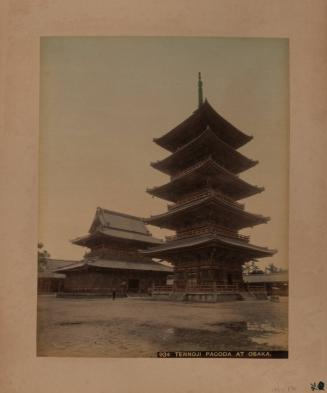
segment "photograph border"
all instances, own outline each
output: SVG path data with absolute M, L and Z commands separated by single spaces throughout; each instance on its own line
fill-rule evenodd
M 290 0 L 244 2 L 232 0 L 204 1 L 200 4 L 186 1 L 161 3 L 148 1 L 122 3 L 82 2 L 71 0 L 54 2 L 34 0 L 3 1 L 1 47 L 1 81 L 4 88 L 1 93 L 1 124 L 3 139 L 1 150 L 1 187 L 3 191 L 1 206 L 3 263 L 4 269 L 0 295 L 3 322 L 1 328 L 2 351 L 1 355 L 3 392 L 9 392 L 96 392 L 161 392 L 171 390 L 191 393 L 200 391 L 211 393 L 219 391 L 284 392 L 311 391 L 311 384 L 326 380 L 326 343 L 322 335 L 326 328 L 324 313 L 326 289 L 324 277 L 325 245 L 322 240 L 326 225 L 324 209 L 326 179 L 324 173 L 325 162 L 326 92 L 327 35 L 326 16 L 326 2 L 319 0 L 294 2 Z M 38 191 L 38 145 L 39 37 L 47 35 L 179 35 L 277 37 L 290 37 L 290 112 L 291 116 L 290 173 L 290 236 L 289 240 L 290 264 L 290 314 L 289 360 L 278 360 L 278 368 L 275 360 L 171 359 L 122 359 L 37 358 L 35 346 L 36 332 L 36 262 Z

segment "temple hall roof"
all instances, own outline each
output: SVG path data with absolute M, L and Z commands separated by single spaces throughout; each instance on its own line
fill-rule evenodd
M 151 261 L 145 262 L 133 262 L 116 260 L 104 259 L 99 259 L 95 260 L 91 260 L 79 262 L 73 265 L 61 268 L 56 271 L 60 273 L 64 273 L 70 271 L 82 270 L 90 268 L 103 269 L 126 270 L 139 270 L 143 271 L 164 272 L 170 273 L 174 270 L 169 266 L 164 265 L 158 262 Z
M 44 271 L 38 272 L 38 278 L 51 278 L 56 279 L 65 278 L 64 274 L 59 274 L 55 273 L 58 269 L 76 264 L 77 262 L 78 261 L 71 260 L 67 260 L 48 258 L 44 267 Z
M 147 229 L 143 221 L 138 217 L 98 207 L 96 211 L 96 214 L 89 231 L 91 234 L 95 228 L 99 224 L 103 227 L 109 229 L 114 229 L 122 231 L 133 232 L 147 236 L 151 236 L 150 232 Z
M 280 272 L 273 273 L 265 274 L 267 273 L 259 274 L 243 274 L 243 278 L 244 282 L 249 283 L 259 283 L 272 282 L 270 283 L 279 282 L 288 282 L 288 271 L 282 271 Z
M 151 244 L 160 244 L 162 241 L 153 237 L 146 227 L 145 224 L 141 218 L 123 213 L 112 211 L 98 207 L 88 234 L 84 236 L 72 240 L 72 243 L 83 246 L 88 246 L 88 244 L 98 238 L 113 238 L 122 240 L 126 240 Z
M 69 266 L 70 265 L 77 263 L 79 261 L 73 260 L 66 260 L 58 259 L 48 258 L 46 262 L 46 270 L 53 271 L 55 271 L 60 268 Z

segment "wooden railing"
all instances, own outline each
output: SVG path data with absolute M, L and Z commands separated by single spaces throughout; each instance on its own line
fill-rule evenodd
M 265 292 L 266 290 L 266 289 L 264 285 L 257 285 L 253 286 L 249 285 L 251 286 L 248 285 L 247 287 L 247 291 L 251 293 Z
M 154 292 L 171 292 L 173 290 L 173 286 L 171 285 L 165 285 L 161 286 L 154 286 L 151 291 Z
M 205 190 L 198 192 L 190 194 L 186 197 L 181 199 L 176 203 L 167 205 L 168 210 L 172 210 L 188 204 L 197 200 L 200 199 L 207 197 L 216 195 L 223 199 L 225 203 L 231 207 L 240 209 L 244 210 L 244 204 L 239 203 L 234 201 L 226 196 L 217 191 L 215 191 L 211 189 L 207 190 Z
M 107 294 L 111 295 L 113 292 L 113 288 L 101 287 L 75 287 L 71 289 L 69 288 L 65 288 L 64 292 L 71 293 L 95 293 L 99 294 L 99 293 L 103 294 Z M 149 292 L 144 290 L 138 289 L 140 290 L 134 289 L 136 290 L 125 288 L 119 288 L 119 287 L 115 289 L 115 294 L 117 295 L 122 294 L 124 295 L 130 293 L 147 293 Z
M 74 293 L 101 293 L 112 294 L 113 290 L 112 288 L 108 288 L 104 287 L 100 288 L 96 287 L 74 287 L 73 289 L 65 288 L 65 292 Z M 121 292 L 123 291 L 118 289 L 114 292 L 116 292 L 116 294 Z
M 206 234 L 216 234 L 227 237 L 246 242 L 249 242 L 250 237 L 248 236 L 242 235 L 217 225 L 207 225 L 209 226 L 193 227 L 186 230 L 180 231 L 176 235 L 166 236 L 166 241 L 170 241 L 188 238 L 189 237 L 198 236 Z
M 174 173 L 171 177 L 171 180 L 173 180 L 185 175 L 186 174 L 190 172 L 191 172 L 197 168 L 201 167 L 207 160 L 208 162 L 211 157 L 209 156 L 204 159 L 200 161 L 199 161 L 193 165 L 188 167 L 187 168 L 177 172 L 178 173 Z
M 190 194 L 186 197 L 178 201 L 178 203 L 170 204 L 167 205 L 168 209 L 168 210 L 172 210 L 181 206 L 197 200 L 200 199 L 210 196 L 212 196 L 214 195 L 214 191 L 212 190 L 205 190 L 203 191 Z

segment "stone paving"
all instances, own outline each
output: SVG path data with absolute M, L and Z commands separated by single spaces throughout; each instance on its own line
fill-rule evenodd
M 228 350 L 251 351 L 287 350 L 288 334 L 288 298 L 282 296 L 278 301 L 258 300 L 236 301 L 220 303 L 202 303 L 154 301 L 149 298 L 126 298 L 113 300 L 109 298 L 91 299 L 79 299 L 57 298 L 53 295 L 40 295 L 38 299 L 38 315 L 37 352 L 39 356 L 122 357 L 156 357 L 157 351 L 224 351 Z

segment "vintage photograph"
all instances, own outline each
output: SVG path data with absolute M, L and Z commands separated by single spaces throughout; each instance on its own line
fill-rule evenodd
M 63 37 L 41 37 L 40 47 L 39 210 L 37 330 L 37 355 L 61 357 L 189 357 L 288 358 L 288 281 L 289 147 L 289 48 L 287 39 L 275 38 L 173 37 Z

